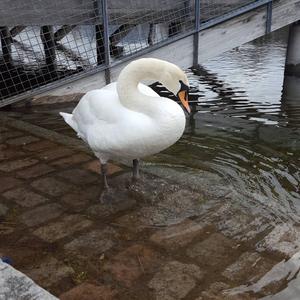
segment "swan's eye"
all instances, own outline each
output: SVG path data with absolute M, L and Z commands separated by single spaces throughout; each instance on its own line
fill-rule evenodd
M 189 88 L 183 81 L 179 80 L 180 86 L 180 91 L 187 91 L 188 94 Z

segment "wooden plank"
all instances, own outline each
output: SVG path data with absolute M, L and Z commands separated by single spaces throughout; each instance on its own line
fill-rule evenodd
M 298 0 L 282 0 L 278 1 L 278 0 L 274 2 L 273 7 L 272 28 L 272 30 L 276 30 L 299 20 L 300 20 L 300 1 Z
M 199 33 L 199 46 L 198 51 L 199 55 L 198 59 L 199 63 L 203 62 L 222 53 L 255 39 L 265 34 L 266 22 L 266 7 L 262 7 L 235 18 L 213 27 L 204 30 Z
M 16 26 L 14 27 L 10 30 L 10 34 L 12 38 L 13 38 L 20 33 L 27 27 L 25 26 Z
M 266 19 L 267 13 L 266 6 L 253 10 L 233 19 L 203 31 L 199 33 L 199 63 L 203 62 L 220 54 L 226 51 L 234 48 L 251 41 L 264 35 L 266 31 Z M 273 31 L 288 25 L 300 19 L 300 0 L 278 0 L 273 2 L 273 14 L 271 30 Z
M 78 80 L 71 83 L 66 84 L 53 90 L 44 92 L 33 97 L 33 100 L 41 97 L 48 96 L 60 96 L 81 93 L 86 93 L 87 91 L 95 89 L 100 88 L 106 85 L 105 76 L 104 72 L 100 72 L 96 74 L 95 74 L 79 79 Z
M 95 12 L 95 1 L 91 0 L 59 0 L 47 1 L 33 0 L 29 1 L 17 0 L 0 0 L 0 26 L 15 26 L 46 25 L 66 25 L 89 24 L 94 24 L 101 23 L 101 16 L 97 16 Z M 144 22 L 156 20 L 156 22 L 161 22 L 165 20 L 166 15 L 172 16 L 172 19 L 181 18 L 184 5 L 183 1 L 164 0 L 163 5 L 160 0 L 134 0 L 112 0 L 108 2 L 108 8 L 111 24 L 133 24 L 139 22 Z M 194 0 L 190 0 L 192 8 Z
M 173 62 L 182 67 L 191 66 L 192 64 L 192 50 L 193 38 L 194 37 L 190 36 L 171 44 L 164 48 L 160 48 L 155 50 L 140 57 L 151 57 L 163 59 L 168 61 Z M 37 98 L 42 97 L 47 95 L 60 96 L 77 93 L 85 93 L 90 90 L 100 88 L 106 85 L 104 71 L 94 74 L 67 84 L 61 87 L 43 93 L 34 97 Z M 118 65 L 111 68 L 111 81 L 116 81 L 120 72 L 129 62 L 125 62 L 119 65 Z
M 76 25 L 64 25 L 54 33 L 54 38 L 55 42 L 59 42 L 61 40 L 71 32 L 76 26 Z
M 58 0 L 48 1 L 32 0 L 28 1 L 18 0 L 0 0 L 0 18 L 1 26 L 14 26 L 23 25 L 23 26 L 38 25 L 42 26 L 43 24 L 55 25 L 92 24 L 100 23 L 94 11 L 94 0 Z M 163 1 L 159 0 L 108 0 L 108 8 L 111 24 L 121 25 L 122 24 L 134 24 L 142 22 L 162 23 L 166 21 L 166 17 L 171 21 L 186 21 L 188 14 L 192 20 L 194 13 L 195 0 L 184 0 L 180 1 L 166 0 Z M 249 0 L 214 0 L 213 3 L 209 0 L 201 0 L 201 20 L 207 20 L 249 3 Z M 183 10 L 188 6 L 188 11 Z
M 94 0 L 58 0 L 48 1 L 32 0 L 28 1 L 18 0 L 0 0 L 0 26 L 7 26 L 11 27 L 15 26 L 46 25 L 63 25 L 90 24 L 94 25 L 101 22 L 101 16 L 98 17 L 95 13 Z M 184 0 L 180 1 L 166 0 L 163 1 L 159 0 L 108 0 L 108 10 L 110 17 L 110 23 L 118 25 L 125 24 L 134 24 L 143 22 L 162 23 L 167 19 L 170 21 L 187 21 L 188 18 L 193 20 L 194 12 L 194 4 L 195 0 Z M 214 0 L 212 4 L 210 0 L 201 0 L 201 20 L 207 20 L 244 5 L 249 4 L 249 0 L 226 0 L 226 4 L 223 0 Z M 288 8 L 292 15 L 296 12 Z M 189 7 L 188 11 L 184 11 L 184 7 Z M 291 3 L 295 2 L 291 0 Z

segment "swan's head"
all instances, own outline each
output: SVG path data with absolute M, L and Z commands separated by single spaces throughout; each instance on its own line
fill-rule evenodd
M 170 63 L 166 63 L 163 71 L 160 75 L 160 82 L 171 92 L 179 99 L 184 107 L 187 111 L 189 114 L 191 111 L 188 101 L 189 91 L 189 83 L 186 75 L 179 67 L 175 65 Z

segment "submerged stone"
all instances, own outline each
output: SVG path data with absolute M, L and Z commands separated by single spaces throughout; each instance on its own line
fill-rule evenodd
M 148 284 L 148 287 L 154 290 L 155 295 L 156 299 L 166 300 L 177 299 L 183 299 L 196 285 L 197 281 L 202 279 L 203 274 L 199 267 L 195 265 L 191 264 L 184 264 L 180 262 L 176 261 L 172 261 L 163 266 L 161 270 L 156 274 Z

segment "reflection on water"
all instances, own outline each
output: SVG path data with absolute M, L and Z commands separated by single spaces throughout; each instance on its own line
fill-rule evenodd
M 191 81 L 194 86 L 200 90 L 199 109 L 202 113 L 207 112 L 216 113 L 228 116 L 241 118 L 252 119 L 264 123 L 281 125 L 285 123 L 284 113 L 281 109 L 281 99 L 282 85 L 284 78 L 284 70 L 286 47 L 286 40 L 287 34 L 285 30 L 280 33 L 272 35 L 269 38 L 261 39 L 220 56 L 204 64 L 204 69 L 194 70 L 194 74 L 199 76 L 191 75 Z
M 298 290 L 299 276 L 298 272 L 300 267 L 300 254 L 299 252 L 294 255 L 288 260 L 284 260 L 278 263 L 258 281 L 254 284 L 247 286 L 241 286 L 228 291 L 229 294 L 235 294 L 248 291 L 258 292 L 260 291 L 269 284 L 274 282 L 278 282 L 283 279 L 287 277 L 287 280 L 292 280 L 297 274 L 297 278 L 296 278 L 290 282 L 289 286 L 295 286 L 297 291 Z M 261 299 L 266 300 L 280 300 L 287 299 L 291 300 L 294 299 L 298 299 L 300 298 L 295 298 L 293 293 L 290 293 L 291 289 L 287 288 L 274 296 L 268 296 Z
M 176 161 L 184 166 L 200 170 L 207 170 L 221 176 L 231 186 L 233 198 L 239 205 L 261 213 L 273 221 L 300 221 L 299 169 L 300 165 L 300 143 L 298 138 L 300 131 L 300 80 L 296 78 L 284 78 L 284 69 L 286 50 L 287 32 L 283 30 L 268 37 L 243 46 L 206 63 L 198 69 L 189 72 L 189 77 L 192 88 L 193 113 L 190 117 L 189 124 L 185 135 L 176 145 L 164 152 L 171 161 L 176 155 Z

